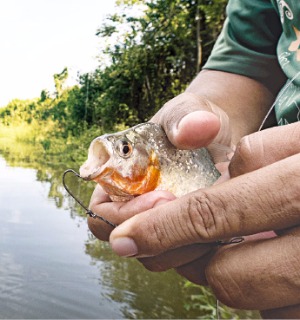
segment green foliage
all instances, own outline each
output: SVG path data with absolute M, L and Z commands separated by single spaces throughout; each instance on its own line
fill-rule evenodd
M 99 94 L 95 101 L 94 119 L 105 128 L 113 128 L 114 124 L 122 122 L 129 127 L 134 123 L 147 121 L 165 102 L 184 90 L 186 86 L 196 75 L 198 60 L 198 36 L 196 18 L 200 11 L 201 17 L 201 41 L 204 45 L 202 65 L 206 60 L 224 19 L 226 0 L 213 1 L 177 0 L 135 1 L 122 1 L 117 2 L 126 7 L 141 5 L 144 13 L 137 16 L 126 14 L 108 16 L 108 20 L 96 34 L 102 37 L 121 39 L 107 46 L 105 52 L 111 60 L 111 64 L 103 70 L 99 68 L 95 71 L 94 78 L 99 85 Z M 127 28 L 122 28 L 125 24 Z
M 43 102 L 47 100 L 50 96 L 48 91 L 46 90 L 42 90 L 40 96 L 40 102 Z
M 51 140 L 50 140 L 46 138 L 47 139 L 42 140 L 41 142 L 42 148 L 43 146 L 44 151 L 48 151 L 50 148 L 51 144 Z
M 86 156 L 88 146 L 91 140 L 107 131 L 118 130 L 146 121 L 167 101 L 184 90 L 187 85 L 196 75 L 198 68 L 205 63 L 225 18 L 225 7 L 228 0 L 118 0 L 117 3 L 120 7 L 120 13 L 109 16 L 96 34 L 103 39 L 106 39 L 108 44 L 99 57 L 99 61 L 109 61 L 108 65 L 101 65 L 92 73 L 80 75 L 78 85 L 68 89 L 64 87 L 69 74 L 67 68 L 53 76 L 56 90 L 54 98 L 44 89 L 38 98 L 24 101 L 14 100 L 0 110 L 0 138 L 9 137 L 7 145 L 15 145 L 12 141 L 35 144 L 37 152 L 29 154 L 31 162 L 50 161 L 54 155 L 58 163 L 75 162 L 79 164 L 83 162 Z M 216 318 L 215 299 L 211 292 L 203 288 L 194 286 L 188 283 L 186 289 L 193 290 L 186 304 L 187 309 L 199 309 L 200 313 L 212 318 Z M 224 306 L 219 307 L 221 318 L 238 317 Z M 132 8 L 140 7 L 139 14 L 133 14 Z
M 260 319 L 259 312 L 238 310 L 232 309 L 224 305 L 218 301 L 210 289 L 206 287 L 196 285 L 186 280 L 184 288 L 189 294 L 190 300 L 186 301 L 185 307 L 188 311 L 193 310 L 197 310 L 203 315 L 199 319 Z
M 68 69 L 66 68 L 53 76 L 56 90 L 55 98 L 51 98 L 51 94 L 43 89 L 39 98 L 29 101 L 14 100 L 5 108 L 0 110 L 0 121 L 6 125 L 18 125 L 23 122 L 30 124 L 36 121 L 46 128 L 54 123 L 56 127 L 50 136 L 67 138 L 69 135 L 78 136 L 87 129 L 96 126 L 106 131 L 111 131 L 120 126 L 131 126 L 137 123 L 147 121 L 167 101 L 184 90 L 187 85 L 195 76 L 199 66 L 205 62 L 222 25 L 227 0 L 118 0 L 119 13 L 108 16 L 105 22 L 97 32 L 98 36 L 105 40 L 108 44 L 99 58 L 99 62 L 104 60 L 109 61 L 108 65 L 101 65 L 93 72 L 89 74 L 82 74 L 79 78 L 79 85 L 72 88 L 66 89 L 65 84 L 68 77 Z
M 56 91 L 57 98 L 59 96 L 60 96 L 63 90 L 63 87 L 68 77 L 68 69 L 66 68 L 64 68 L 62 72 L 57 74 L 54 74 L 54 80 Z

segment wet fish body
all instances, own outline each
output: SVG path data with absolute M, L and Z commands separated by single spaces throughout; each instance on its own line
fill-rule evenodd
M 94 139 L 89 147 L 88 158 L 86 162 L 80 167 L 80 176 L 87 180 L 93 180 L 100 184 L 113 201 L 127 201 L 134 197 L 153 190 L 168 190 L 178 197 L 201 188 L 205 188 L 211 185 L 218 179 L 220 175 L 213 162 L 209 153 L 206 148 L 202 148 L 194 150 L 181 150 L 174 147 L 169 141 L 162 127 L 158 124 L 147 122 L 117 133 L 103 135 Z

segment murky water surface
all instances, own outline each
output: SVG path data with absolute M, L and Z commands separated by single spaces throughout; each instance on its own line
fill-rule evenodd
M 179 318 L 196 317 L 184 308 L 186 301 L 182 287 L 182 280 L 173 272 L 154 274 L 147 271 L 135 260 L 126 261 L 115 256 L 107 245 L 94 239 L 88 231 L 85 217 L 76 213 L 81 210 L 67 197 L 59 181 L 63 170 L 34 169 L 9 166 L 2 156 L 0 160 L 0 202 L 1 206 L 0 223 L 0 318 L 171 318 Z M 85 190 L 87 195 L 80 194 L 88 202 L 89 190 Z
M 0 318 L 96 318 L 100 319 L 149 318 L 178 318 L 182 319 L 193 318 L 211 314 L 213 306 L 209 307 L 204 296 L 198 300 L 198 307 L 191 308 L 193 298 L 190 289 L 184 288 L 184 280 L 172 271 L 161 273 L 152 273 L 146 270 L 134 259 L 123 259 L 116 256 L 110 249 L 108 245 L 93 238 L 87 227 L 85 214 L 66 193 L 61 183 L 61 177 L 66 166 L 43 165 L 33 162 L 29 155 L 18 159 L 17 155 L 1 152 L 0 158 Z M 94 186 L 87 185 L 69 177 L 68 183 L 74 192 L 87 204 Z

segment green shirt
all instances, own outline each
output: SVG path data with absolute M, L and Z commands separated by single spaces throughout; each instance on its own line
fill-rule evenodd
M 229 0 L 227 8 L 227 17 L 222 31 L 215 45 L 211 55 L 204 68 L 224 71 L 244 75 L 259 81 L 265 85 L 271 90 L 277 87 L 280 82 L 287 81 L 277 96 L 275 103 L 275 110 L 278 124 L 286 124 L 300 120 L 300 6 L 300 2 L 296 0 Z

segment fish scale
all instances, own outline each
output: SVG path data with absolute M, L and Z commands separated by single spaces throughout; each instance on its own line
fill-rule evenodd
M 88 153 L 88 160 L 80 167 L 80 176 L 87 180 L 93 180 L 100 184 L 113 201 L 127 201 L 140 194 L 154 190 L 166 190 L 171 192 L 178 197 L 198 189 L 209 187 L 219 178 L 220 174 L 216 168 L 209 153 L 206 148 L 202 148 L 193 150 L 180 150 L 173 146 L 168 139 L 162 127 L 158 124 L 147 122 L 117 133 L 103 135 L 96 138 L 91 142 Z

